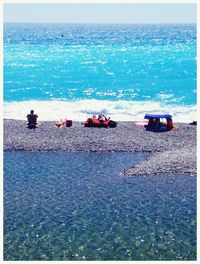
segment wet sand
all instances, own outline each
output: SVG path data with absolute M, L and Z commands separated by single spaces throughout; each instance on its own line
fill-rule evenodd
M 133 122 L 118 122 L 117 128 L 89 128 L 85 127 L 79 122 L 73 122 L 73 127 L 69 127 L 58 128 L 54 126 L 55 122 L 47 121 L 39 122 L 37 129 L 28 129 L 26 126 L 26 121 L 4 119 L 4 151 L 56 151 L 79 152 L 140 152 L 149 153 L 149 158 L 141 163 L 132 168 L 126 168 L 124 174 L 129 176 L 136 175 L 150 175 L 160 173 L 188 173 L 194 175 L 196 174 L 196 137 L 197 127 L 192 125 L 181 123 L 174 124 L 179 128 L 167 132 L 157 133 L 145 130 L 145 128 L 136 126 Z

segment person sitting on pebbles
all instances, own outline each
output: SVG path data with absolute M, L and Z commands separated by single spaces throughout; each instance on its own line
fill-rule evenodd
M 58 127 L 64 127 L 66 124 L 66 119 L 63 121 L 61 118 L 60 121 L 56 122 L 55 126 Z
M 34 110 L 32 110 L 29 112 L 31 113 L 26 116 L 28 121 L 28 122 L 27 124 L 28 128 L 32 129 L 33 127 L 35 130 L 37 123 L 38 125 L 37 121 L 38 115 L 36 114 L 34 114 Z

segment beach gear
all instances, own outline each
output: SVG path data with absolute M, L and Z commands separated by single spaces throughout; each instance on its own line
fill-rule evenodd
M 146 130 L 157 132 L 162 132 L 172 130 L 174 126 L 173 125 L 172 116 L 169 114 L 146 114 L 144 117 L 144 119 L 148 119 L 149 120 L 147 125 L 143 126 L 147 129 Z M 161 122 L 160 119 L 166 119 L 166 123 Z
M 116 122 L 112 120 L 107 120 L 109 121 L 108 125 L 110 125 L 108 126 L 113 128 L 117 126 L 117 122 Z
M 97 119 L 98 120 L 93 120 L 92 118 L 88 118 L 87 121 L 83 122 L 83 125 L 86 127 L 106 127 L 104 128 L 112 127 L 112 128 L 117 126 L 117 122 L 114 121 L 109 119 L 104 121 L 101 121 Z
M 148 122 L 140 121 L 136 121 L 134 122 L 133 123 L 133 124 L 140 127 L 145 127 L 143 126 L 148 125 Z
M 83 125 L 87 127 L 106 127 L 107 129 L 109 121 L 110 120 L 104 121 L 94 120 L 90 118 L 88 118 L 87 121 L 83 122 Z
M 66 120 L 66 127 L 71 127 L 72 125 L 72 120 Z
M 171 118 L 173 117 L 169 114 L 145 114 L 145 115 L 144 119 L 157 118 L 164 118 L 169 119 L 167 118 Z
M 189 123 L 189 125 L 195 125 L 196 126 L 197 125 L 197 121 L 192 121 L 194 122 Z

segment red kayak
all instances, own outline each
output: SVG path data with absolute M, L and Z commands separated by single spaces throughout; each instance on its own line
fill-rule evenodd
M 88 118 L 87 121 L 83 122 L 83 125 L 87 127 L 106 127 L 106 129 L 109 125 L 110 120 L 103 121 L 95 120 L 91 119 L 93 118 Z

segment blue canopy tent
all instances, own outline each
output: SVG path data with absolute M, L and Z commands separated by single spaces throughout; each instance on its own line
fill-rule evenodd
M 146 129 L 152 131 L 159 132 L 168 131 L 172 129 L 173 128 L 172 115 L 168 114 L 145 114 L 144 119 L 148 119 L 149 120 L 148 125 L 145 126 Z M 166 124 L 165 124 L 162 122 L 160 122 L 160 119 L 166 119 Z
M 169 114 L 145 114 L 145 115 L 144 119 L 148 119 L 153 118 L 153 119 L 158 118 L 164 118 L 168 119 L 173 117 Z

